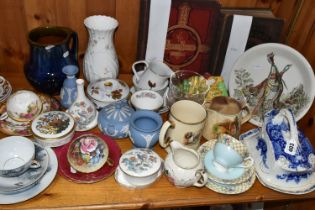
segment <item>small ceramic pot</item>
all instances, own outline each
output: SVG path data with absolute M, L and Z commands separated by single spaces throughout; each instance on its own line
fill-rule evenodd
M 150 149 L 136 148 L 128 151 L 124 153 L 121 157 L 119 161 L 119 166 L 122 172 L 124 172 L 125 178 L 127 182 L 133 185 L 137 186 L 143 183 L 153 183 L 157 178 L 160 171 L 163 168 L 161 159 L 157 153 Z
M 154 91 L 150 90 L 141 90 L 134 93 L 133 93 L 130 99 L 131 104 L 138 110 L 146 110 L 157 111 L 163 104 L 163 99 L 161 95 Z
M 106 163 L 108 159 L 109 151 L 107 144 L 103 140 L 97 136 L 92 134 L 85 134 L 78 137 L 72 141 L 68 149 L 67 153 L 67 157 L 68 161 L 73 169 L 80 172 L 85 173 L 90 173 L 98 170 Z
M 50 111 L 52 112 L 47 112 L 40 115 L 33 120 L 31 127 L 34 137 L 38 142 L 44 146 L 53 147 L 57 147 L 65 144 L 69 142 L 72 138 L 74 134 L 75 128 L 75 121 L 70 115 L 65 112 L 59 111 Z
M 30 121 L 32 120 L 39 115 L 42 109 L 42 102 L 39 97 L 38 95 L 31 91 L 25 90 L 21 90 L 16 92 L 9 97 L 7 101 L 7 113 L 9 117 L 17 121 Z
M 129 129 L 129 136 L 134 146 L 140 148 L 151 148 L 156 144 L 159 139 L 160 130 L 163 122 L 161 116 L 157 113 L 153 111 L 144 110 L 140 110 L 135 112 L 131 115 Z
M 134 111 L 129 105 L 126 99 L 110 104 L 106 106 L 99 112 L 98 121 L 98 126 L 101 131 L 105 134 L 110 136 L 114 138 L 124 138 L 128 136 L 129 130 L 129 123 L 130 117 L 134 112 Z
M 127 98 L 129 94 L 129 88 L 127 84 L 123 81 L 118 79 L 101 79 L 89 84 L 87 88 L 87 93 L 88 97 L 92 100 L 96 107 L 98 109 L 102 108 L 112 103 L 114 103 Z
M 193 186 L 200 187 L 204 186 L 207 182 L 207 175 L 204 170 L 202 162 L 199 155 L 195 150 L 185 147 L 180 143 L 176 141 L 173 141 L 170 143 L 171 151 L 167 156 L 165 160 L 165 173 L 169 181 L 177 187 L 188 187 Z
M 1 139 L 0 144 L 0 176 L 5 176 L 9 177 L 18 176 L 22 174 L 29 168 L 36 168 L 40 167 L 39 163 L 33 160 L 35 155 L 35 147 L 33 142 L 27 138 L 23 137 L 15 136 L 12 136 Z

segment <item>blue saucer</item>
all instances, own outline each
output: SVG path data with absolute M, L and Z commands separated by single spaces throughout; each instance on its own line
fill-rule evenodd
M 213 154 L 213 150 L 209 150 L 205 156 L 204 160 L 204 164 L 206 169 L 208 173 L 210 173 L 218 178 L 227 180 L 231 180 L 236 179 L 243 175 L 243 174 L 245 170 L 244 168 L 231 168 L 229 169 L 225 172 L 219 170 L 214 166 L 213 162 L 214 158 Z M 241 163 L 240 166 L 242 165 Z

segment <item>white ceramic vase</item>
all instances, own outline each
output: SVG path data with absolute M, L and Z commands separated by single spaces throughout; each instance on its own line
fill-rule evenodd
M 88 82 L 93 82 L 99 79 L 106 78 L 117 78 L 119 70 L 119 65 L 117 56 L 113 41 L 114 32 L 118 25 L 118 21 L 112 17 L 97 15 L 88 17 L 84 20 L 84 24 L 89 32 L 89 38 L 87 50 L 86 50 L 83 62 L 83 72 L 85 77 Z

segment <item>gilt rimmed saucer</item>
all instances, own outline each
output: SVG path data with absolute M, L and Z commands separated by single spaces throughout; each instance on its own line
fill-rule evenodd
M 4 177 L 0 176 L 0 193 L 16 193 L 23 190 L 27 189 L 31 187 L 43 176 L 47 169 L 49 161 L 49 157 L 47 151 L 40 145 L 34 142 L 35 146 L 35 160 L 40 164 L 40 168 L 30 168 L 25 172 L 22 174 L 18 176 L 12 177 Z
M 208 179 L 210 179 L 218 183 L 227 184 L 239 184 L 244 182 L 247 180 L 254 174 L 255 170 L 254 166 L 247 168 L 241 176 L 235 179 L 233 179 L 229 180 L 220 178 L 210 173 L 206 173 L 208 174 Z M 198 151 L 200 155 L 201 160 L 204 161 L 205 156 L 209 150 L 213 150 L 213 148 L 216 142 L 216 139 L 212 139 L 202 144 L 198 149 Z
M 9 194 L 0 194 L 0 204 L 10 204 L 22 202 L 32 198 L 39 194 L 43 191 L 51 184 L 55 177 L 57 172 L 58 166 L 58 162 L 56 156 L 54 152 L 51 148 L 45 148 L 48 154 L 49 158 L 49 164 L 47 169 L 45 173 L 40 180 L 38 180 L 35 184 L 35 185 L 28 189 L 17 193 Z
M 265 141 L 261 136 L 261 128 L 256 128 L 244 133 L 240 136 L 240 140 L 246 144 L 251 155 L 255 160 L 254 167 L 255 165 L 256 173 L 257 177 L 264 186 L 279 192 L 290 194 L 305 194 L 311 192 L 315 190 L 315 172 L 297 173 L 293 173 L 285 171 L 272 161 L 271 153 L 267 151 L 271 148 L 269 148 Z
M 239 194 L 244 192 L 248 190 L 252 187 L 255 182 L 256 178 L 255 174 L 252 174 L 248 179 L 241 183 L 237 184 L 227 184 L 219 183 L 213 180 L 209 179 L 206 185 L 207 188 L 216 192 L 224 194 Z
M 99 137 L 107 144 L 109 152 L 108 158 L 112 160 L 112 164 L 105 163 L 100 169 L 94 172 L 90 173 L 84 173 L 76 171 L 73 171 L 67 158 L 67 153 L 71 142 L 76 139 L 80 135 L 85 134 L 92 134 L 90 132 L 79 132 L 81 133 L 76 133 L 72 140 L 61 148 L 54 148 L 57 155 L 59 163 L 59 174 L 66 178 L 66 179 L 76 183 L 92 183 L 100 181 L 112 175 L 117 167 L 119 163 L 119 159 L 121 155 L 121 151 L 119 147 L 116 142 L 109 137 L 98 133 L 92 133 L 94 135 Z

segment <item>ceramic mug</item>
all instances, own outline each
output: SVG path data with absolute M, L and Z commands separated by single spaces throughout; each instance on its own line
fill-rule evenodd
M 209 101 L 204 103 L 203 105 L 207 111 L 208 115 L 205 125 L 205 129 L 203 131 L 203 136 L 208 140 L 214 139 L 218 138 L 218 135 L 224 133 L 231 135 L 236 138 L 238 138 L 240 133 L 240 129 L 241 125 L 250 119 L 251 115 L 250 111 L 247 105 L 241 103 L 235 99 L 227 96 L 218 96 Z
M 148 62 L 144 60 L 142 60 L 135 62 L 132 66 L 132 70 L 136 79 L 137 86 L 144 89 L 152 89 L 156 88 L 161 87 L 166 83 L 172 72 L 172 70 L 164 63 L 160 61 L 152 61 Z M 144 71 L 141 75 L 137 72 L 136 67 L 136 66 L 143 63 L 144 67 Z
M 252 157 L 249 156 L 246 146 L 241 142 L 233 137 L 229 135 L 224 134 L 220 134 L 219 137 L 216 142 L 213 149 L 213 155 L 214 157 L 213 164 L 218 170 L 222 171 L 226 171 L 231 168 L 247 168 L 252 167 L 254 162 Z
M 145 110 L 138 110 L 133 113 L 130 118 L 129 131 L 129 136 L 134 146 L 138 148 L 151 148 L 156 144 L 158 140 L 161 127 L 163 122 L 161 116 L 157 113 L 153 111 Z
M 200 139 L 207 115 L 207 113 L 203 106 L 194 101 L 186 100 L 182 100 L 178 101 L 171 106 L 169 116 L 169 120 L 165 121 L 161 129 L 159 140 L 160 145 L 163 147 L 167 147 L 171 140 L 178 141 L 184 145 L 196 150 L 200 143 Z
M 202 162 L 199 155 L 195 150 L 187 148 L 180 143 L 176 141 L 172 141 L 170 144 L 171 152 L 167 156 L 165 160 L 165 173 L 171 183 L 178 187 L 188 187 L 193 186 L 200 187 L 204 186 L 207 182 L 207 174 L 204 170 Z

